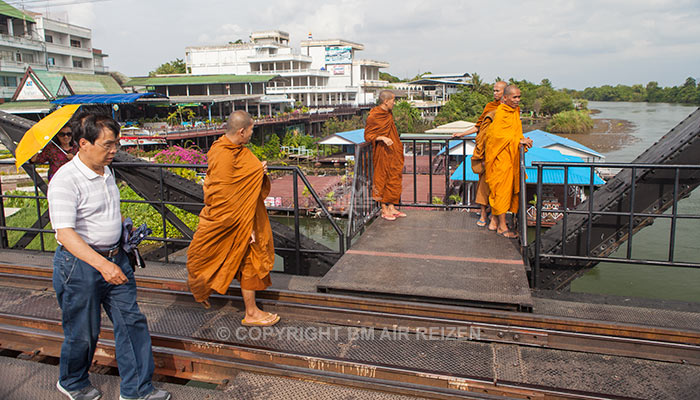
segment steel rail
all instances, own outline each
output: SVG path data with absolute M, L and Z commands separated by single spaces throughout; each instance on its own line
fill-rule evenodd
M 454 399 L 467 397 L 474 398 L 495 398 L 499 396 L 514 398 L 570 399 L 628 399 L 605 394 L 586 392 L 472 376 L 457 376 L 376 363 L 372 364 L 334 358 L 284 352 L 218 342 L 209 342 L 190 338 L 157 334 L 151 332 L 156 373 L 181 378 L 221 384 L 241 370 L 342 385 L 366 389 L 434 398 Z M 63 341 L 60 322 L 48 319 L 17 316 L 0 313 L 0 342 L 3 348 L 54 357 L 60 356 L 60 348 Z M 114 351 L 113 331 L 103 326 L 94 359 L 97 364 L 115 367 L 116 363 Z
M 370 299 L 356 297 L 282 291 L 265 292 L 266 296 L 258 296 L 259 302 L 265 309 L 302 320 L 328 322 L 336 325 L 394 330 L 403 329 L 415 334 L 426 328 L 445 329 L 460 329 L 476 340 L 537 347 L 641 358 L 652 360 L 700 365 L 700 332 L 687 331 L 567 318 L 540 316 L 524 313 L 512 313 L 487 310 L 470 310 L 460 307 Z M 148 287 L 138 278 L 139 298 L 148 300 L 192 302 L 191 293 L 172 287 L 172 281 L 160 281 L 171 287 Z M 50 276 L 7 273 L 8 265 L 0 265 L 0 281 L 22 287 L 44 290 L 52 288 Z M 211 297 L 211 305 L 220 306 L 231 303 L 242 304 L 239 288 L 231 288 L 228 295 L 215 295 Z M 41 268 L 23 267 L 31 272 L 43 272 Z

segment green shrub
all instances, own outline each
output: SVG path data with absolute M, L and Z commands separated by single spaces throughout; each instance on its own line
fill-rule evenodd
M 587 111 L 565 111 L 554 115 L 548 125 L 546 129 L 551 132 L 558 133 L 588 133 L 593 127 L 594 123 Z

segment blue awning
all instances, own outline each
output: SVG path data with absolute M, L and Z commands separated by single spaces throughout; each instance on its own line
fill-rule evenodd
M 159 93 L 150 92 L 146 93 L 137 93 L 115 94 L 85 95 L 74 95 L 52 101 L 52 104 L 64 105 L 71 104 L 123 104 L 134 103 L 138 101 L 160 100 L 167 101 L 168 97 Z

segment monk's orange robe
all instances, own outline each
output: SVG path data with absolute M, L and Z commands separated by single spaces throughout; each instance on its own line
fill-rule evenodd
M 485 167 L 486 181 L 490 190 L 489 201 L 494 215 L 500 215 L 509 211 L 515 213 L 518 209 L 519 179 L 519 165 L 520 161 L 519 150 L 520 140 L 524 138 L 522 131 L 519 108 L 514 108 L 502 103 L 497 109 L 485 140 Z
M 485 142 L 495 114 L 495 108 L 480 116 L 480 126 L 475 141 L 475 147 L 471 158 L 472 170 L 474 173 L 478 174 L 479 178 L 476 191 L 475 202 L 481 205 L 488 206 L 489 200 L 490 190 L 486 181 L 485 173 L 485 164 L 484 160 L 485 152 Z
M 500 104 L 501 104 L 500 101 L 491 101 L 486 104 L 482 113 L 475 125 L 476 129 L 480 130 L 485 117 L 492 111 L 495 111 Z
M 371 110 L 367 119 L 364 135 L 366 141 L 372 144 L 373 154 L 373 199 L 383 203 L 400 204 L 402 186 L 402 173 L 404 162 L 403 146 L 400 140 L 394 121 L 392 113 L 377 106 Z M 380 141 L 375 140 L 382 135 L 392 140 L 393 144 L 389 146 Z
M 262 164 L 247 147 L 232 143 L 225 135 L 214 142 L 208 153 L 208 167 L 203 187 L 205 205 L 199 216 L 199 224 L 187 253 L 188 285 L 197 302 L 205 301 L 213 291 L 225 294 L 235 276 L 240 282 L 241 288 L 251 290 L 263 290 L 271 284 L 269 273 L 274 265 L 274 246 L 272 232 L 264 202 L 270 190 L 270 180 L 264 173 Z M 252 232 L 255 232 L 255 243 L 250 243 Z

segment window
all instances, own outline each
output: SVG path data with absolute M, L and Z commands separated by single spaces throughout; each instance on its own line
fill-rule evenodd
M 21 62 L 22 60 L 22 54 L 20 53 L 16 53 L 16 61 Z
M 53 57 L 48 57 L 47 60 L 47 64 L 50 65 L 55 65 L 55 58 Z
M 73 67 L 76 68 L 83 68 L 83 64 L 82 60 L 73 60 Z
M 70 46 L 72 47 L 81 48 L 81 44 L 80 40 L 76 40 L 72 39 L 70 41 Z
M 49 43 L 53 43 L 53 37 L 50 35 L 46 34 L 45 37 L 45 42 Z
M 17 82 L 16 77 L 6 76 L 0 76 L 0 86 L 5 87 L 17 87 Z

